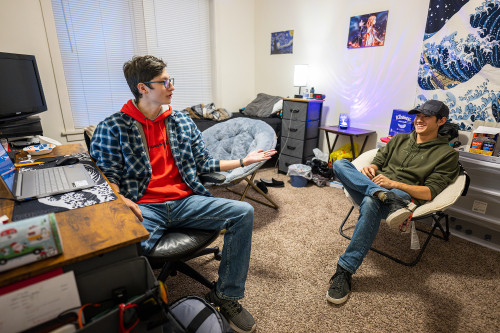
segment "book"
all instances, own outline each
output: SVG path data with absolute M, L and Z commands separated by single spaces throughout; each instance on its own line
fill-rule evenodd
M 342 189 L 344 188 L 342 184 L 343 183 L 341 183 L 337 181 L 329 181 L 327 184 L 331 187 Z
M 53 213 L 8 223 L 0 226 L 0 272 L 58 255 L 63 252 L 62 243 L 56 219 L 54 213 Z

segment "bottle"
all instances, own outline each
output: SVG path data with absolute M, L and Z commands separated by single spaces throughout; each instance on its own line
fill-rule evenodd
M 478 136 L 473 139 L 470 146 L 471 149 L 475 149 L 479 150 L 482 149 L 483 142 L 484 138 L 482 136 Z
M 315 90 L 314 87 L 311 87 L 309 97 L 310 99 L 314 99 L 314 94 Z
M 484 151 L 488 151 L 491 152 L 492 155 L 494 150 L 495 150 L 495 146 L 496 142 L 493 138 L 489 137 L 485 137 L 485 140 L 483 141 L 482 148 L 480 148 Z
M 304 91 L 303 98 L 306 99 L 309 97 L 309 93 L 307 88 L 305 88 Z

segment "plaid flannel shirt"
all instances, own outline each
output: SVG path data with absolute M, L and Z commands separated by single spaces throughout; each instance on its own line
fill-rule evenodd
M 97 125 L 91 141 L 90 154 L 100 169 L 109 181 L 119 186 L 120 193 L 129 199 L 135 202 L 143 196 L 152 175 L 152 171 L 146 141 L 142 138 L 143 132 L 141 124 L 128 115 L 122 112 L 118 112 L 108 117 Z M 165 119 L 168 130 L 168 136 L 173 157 L 183 180 L 195 194 L 211 196 L 210 192 L 202 185 L 198 177 L 198 173 L 220 172 L 220 161 L 213 159 L 204 144 L 201 133 L 190 117 L 178 111 L 173 111 L 171 115 Z

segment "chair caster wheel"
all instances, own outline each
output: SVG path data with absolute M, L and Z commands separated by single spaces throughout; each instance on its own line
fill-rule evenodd
M 215 247 L 214 248 L 216 252 L 214 252 L 214 258 L 219 261 L 222 259 L 222 258 L 219 247 L 217 246 Z

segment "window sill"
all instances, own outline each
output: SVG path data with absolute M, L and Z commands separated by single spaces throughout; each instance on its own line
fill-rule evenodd
M 85 140 L 84 139 L 84 129 L 77 129 L 73 130 L 70 130 L 62 132 L 61 135 L 65 137 L 68 142 L 81 141 Z

